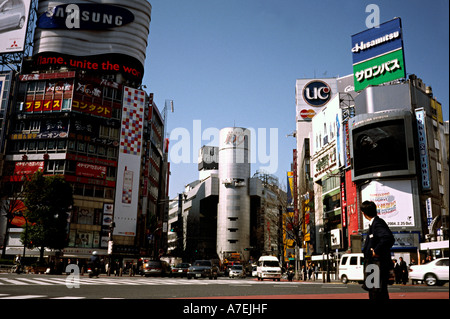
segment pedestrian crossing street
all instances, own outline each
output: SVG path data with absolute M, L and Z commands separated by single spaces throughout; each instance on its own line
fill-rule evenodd
M 0 294 L 1 292 L 1 287 L 7 285 L 19 285 L 23 286 L 28 285 L 39 285 L 43 286 L 62 285 L 70 285 L 79 284 L 80 286 L 87 285 L 171 285 L 209 285 L 213 284 L 220 285 L 243 285 L 262 284 L 266 283 L 273 284 L 277 284 L 281 282 L 265 281 L 259 282 L 252 279 L 238 279 L 218 278 L 217 280 L 203 279 L 193 279 L 189 280 L 185 278 L 163 278 L 157 277 L 153 278 L 137 277 L 108 277 L 90 278 L 86 276 L 80 276 L 79 279 L 69 276 L 50 277 L 42 276 L 35 276 L 28 278 L 25 276 L 15 276 L 13 277 L 0 277 Z

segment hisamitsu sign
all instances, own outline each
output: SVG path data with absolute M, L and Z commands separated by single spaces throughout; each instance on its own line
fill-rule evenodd
M 379 28 L 373 28 L 359 33 L 352 36 L 352 49 L 355 91 L 360 91 L 370 85 L 377 85 L 405 77 L 406 74 L 403 47 L 402 30 L 400 18 L 396 18 L 380 25 Z

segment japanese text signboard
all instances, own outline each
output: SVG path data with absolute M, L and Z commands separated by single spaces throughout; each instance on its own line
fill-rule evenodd
M 377 85 L 399 79 L 404 78 L 406 74 L 404 57 L 402 33 L 401 18 L 396 18 L 392 20 L 382 24 L 377 28 L 368 29 L 352 36 L 352 45 L 353 67 L 355 91 L 360 91 L 370 85 Z

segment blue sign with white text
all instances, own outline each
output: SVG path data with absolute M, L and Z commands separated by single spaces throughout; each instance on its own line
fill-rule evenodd
M 401 18 L 396 18 L 387 22 L 380 24 L 379 28 L 372 28 L 359 33 L 352 36 L 352 48 L 353 64 L 355 64 L 371 59 L 395 50 L 403 48 Z
M 49 10 L 38 18 L 37 24 L 37 28 L 46 29 L 68 29 L 91 30 L 104 30 L 119 27 L 133 22 L 135 18 L 133 13 L 127 9 L 112 5 L 98 4 L 74 3 L 72 4 L 59 5 Z

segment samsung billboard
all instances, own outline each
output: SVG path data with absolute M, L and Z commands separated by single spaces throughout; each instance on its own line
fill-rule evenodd
M 400 18 L 396 18 L 382 24 L 377 28 L 368 29 L 352 36 L 352 50 L 355 91 L 360 91 L 370 85 L 377 85 L 405 77 L 406 74 L 403 47 L 402 27 Z
M 128 1 L 108 0 L 108 5 L 100 0 L 89 1 L 89 3 L 76 3 L 69 1 L 53 1 L 43 0 L 39 2 L 37 27 L 35 31 L 34 50 L 33 54 L 38 66 L 55 65 L 65 65 L 85 70 L 104 72 L 120 72 L 133 79 L 142 79 L 146 55 L 152 8 L 150 3 L 146 0 L 132 0 Z
M 37 23 L 37 27 L 43 29 L 71 29 L 94 30 L 98 30 L 121 27 L 134 21 L 134 14 L 126 8 L 104 4 L 71 3 L 69 4 L 59 5 L 49 9 L 46 13 L 42 14 L 38 19 Z

